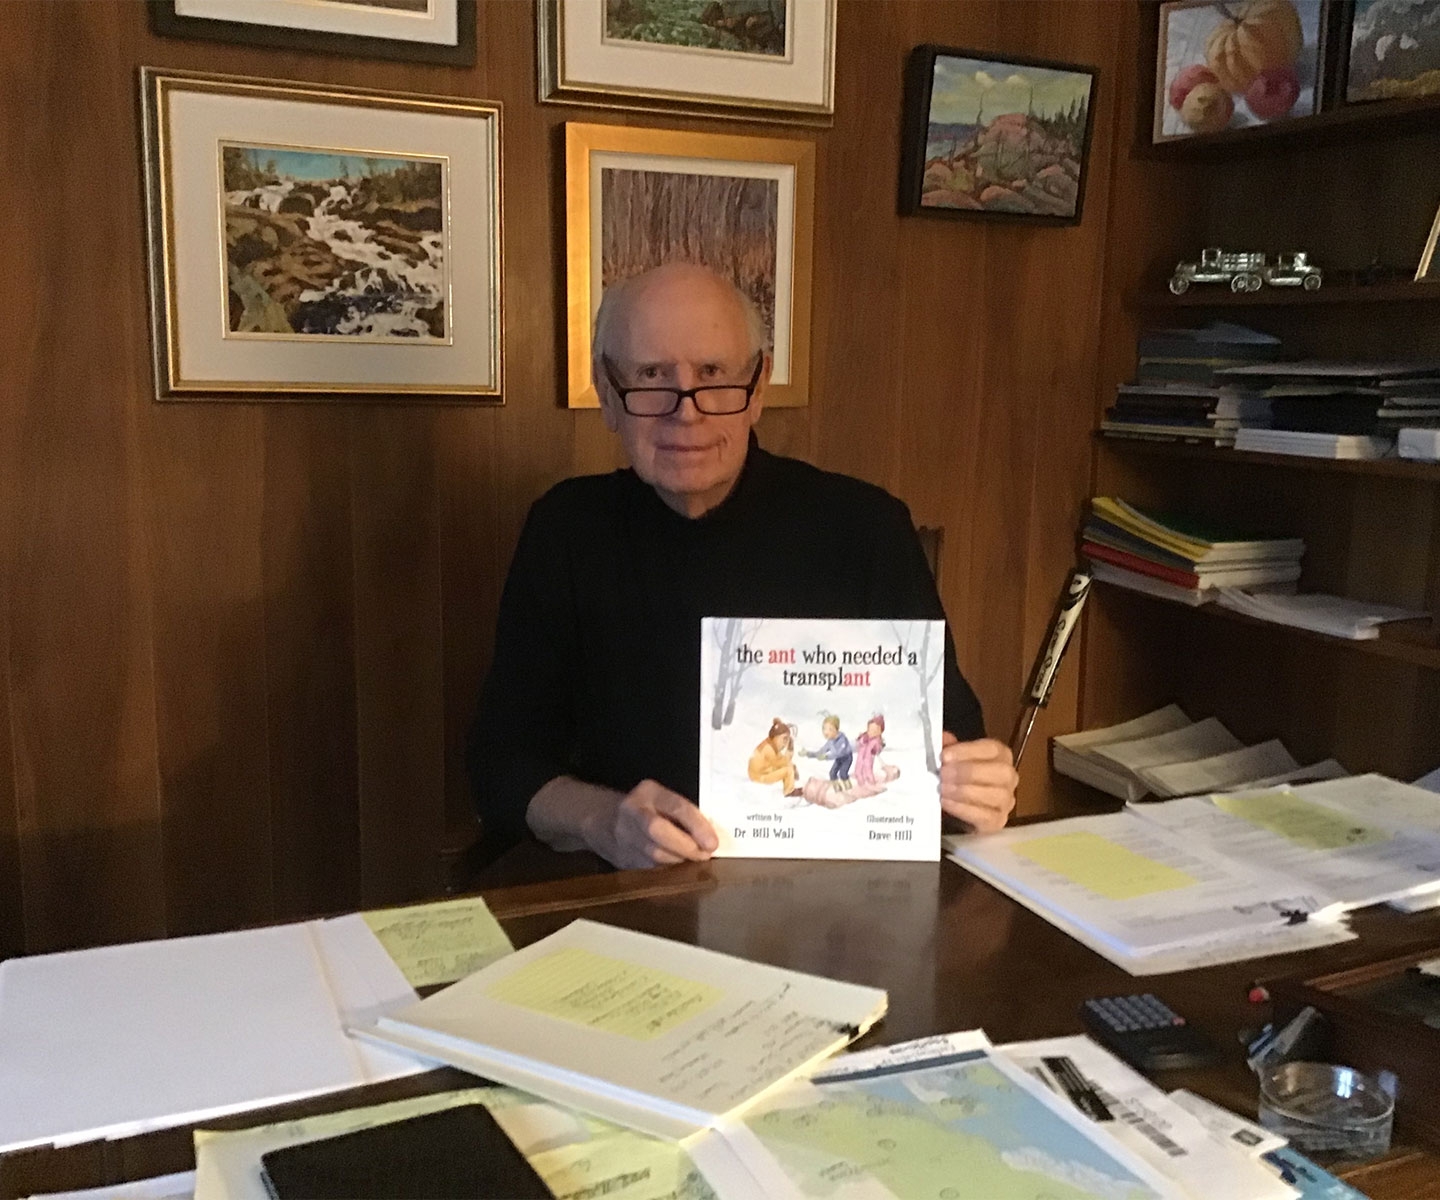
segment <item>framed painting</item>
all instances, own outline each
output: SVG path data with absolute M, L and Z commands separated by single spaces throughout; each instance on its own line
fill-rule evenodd
M 1440 0 L 1345 0 L 1340 42 L 1345 58 L 1342 98 L 1348 104 L 1400 99 L 1440 98 Z
M 1274 123 L 1319 112 L 1324 98 L 1329 19 L 1327 0 L 1247 0 L 1227 4 L 1206 0 L 1171 0 L 1160 5 L 1158 47 L 1152 139 L 1157 143 Z
M 599 406 L 591 375 L 591 331 L 606 286 L 669 262 L 686 261 L 708 266 L 731 280 L 755 303 L 767 332 L 773 367 L 765 404 L 778 408 L 808 404 L 815 150 L 812 142 L 568 123 L 566 131 L 567 279 L 568 303 L 568 405 L 574 408 Z
M 832 119 L 835 34 L 838 0 L 537 0 L 541 101 L 634 108 L 829 125 Z
M 476 62 L 476 0 L 149 0 L 151 30 L 163 36 L 233 42 L 290 50 L 470 66 Z
M 1093 68 L 1018 57 L 997 58 L 978 52 L 923 44 L 912 51 L 907 67 L 900 200 L 900 213 L 1001 218 L 1049 224 L 1074 224 L 1080 220 L 1092 125 L 1097 72 Z
M 141 68 L 153 351 L 157 398 L 176 399 L 205 396 L 283 399 L 318 395 L 498 400 L 501 394 L 500 111 L 495 103 Z

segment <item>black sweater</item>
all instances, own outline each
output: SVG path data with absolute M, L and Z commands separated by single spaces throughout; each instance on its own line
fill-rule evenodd
M 524 837 L 528 801 L 549 780 L 564 774 L 624 792 L 648 777 L 694 800 L 697 794 L 700 710 L 700 620 L 706 616 L 801 618 L 941 619 L 944 612 L 905 505 L 877 487 L 760 450 L 752 441 L 744 471 L 728 499 L 698 520 L 675 513 L 631 470 L 565 480 L 536 501 L 523 528 L 502 596 L 493 661 L 470 735 L 467 760 L 487 843 L 496 853 Z M 947 627 L 943 726 L 963 741 L 984 735 L 980 704 L 959 672 Z

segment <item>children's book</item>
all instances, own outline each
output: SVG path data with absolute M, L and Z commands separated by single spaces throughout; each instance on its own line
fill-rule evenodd
M 699 806 L 717 830 L 720 857 L 936 860 L 940 854 L 939 766 L 943 717 L 944 623 L 940 621 L 708 618 L 702 622 Z

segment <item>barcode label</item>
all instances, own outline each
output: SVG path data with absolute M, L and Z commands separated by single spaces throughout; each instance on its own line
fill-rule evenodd
M 1094 1089 L 1104 1105 L 1123 1122 L 1134 1129 L 1169 1157 L 1178 1158 L 1187 1156 L 1188 1151 L 1139 1114 L 1096 1085 Z

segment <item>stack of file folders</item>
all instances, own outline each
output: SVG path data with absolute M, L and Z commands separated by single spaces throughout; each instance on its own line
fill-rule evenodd
M 1091 513 L 1082 530 L 1081 552 L 1090 562 L 1093 575 L 1098 580 L 1194 606 L 1209 602 L 1220 588 L 1292 589 L 1299 576 L 1304 544 L 1301 539 L 1252 536 L 1208 527 L 1185 517 L 1149 515 L 1117 498 L 1096 497 L 1091 501 Z
M 1222 370 L 1267 362 L 1279 356 L 1279 340 L 1239 326 L 1216 322 L 1202 329 L 1149 331 L 1140 337 L 1137 380 L 1118 387 L 1115 404 L 1107 410 L 1101 429 L 1106 436 L 1201 443 L 1222 446 L 1232 445 L 1242 423 L 1263 424 L 1268 417 L 1268 403 L 1240 381 L 1223 378 Z
M 1268 404 L 1268 416 L 1260 410 L 1242 417 L 1234 442 L 1236 449 L 1341 459 L 1370 459 L 1393 453 L 1400 428 L 1440 428 L 1440 364 L 1416 362 L 1356 362 L 1311 360 L 1286 363 L 1256 363 L 1223 367 L 1216 373 L 1225 384 L 1248 388 Z

